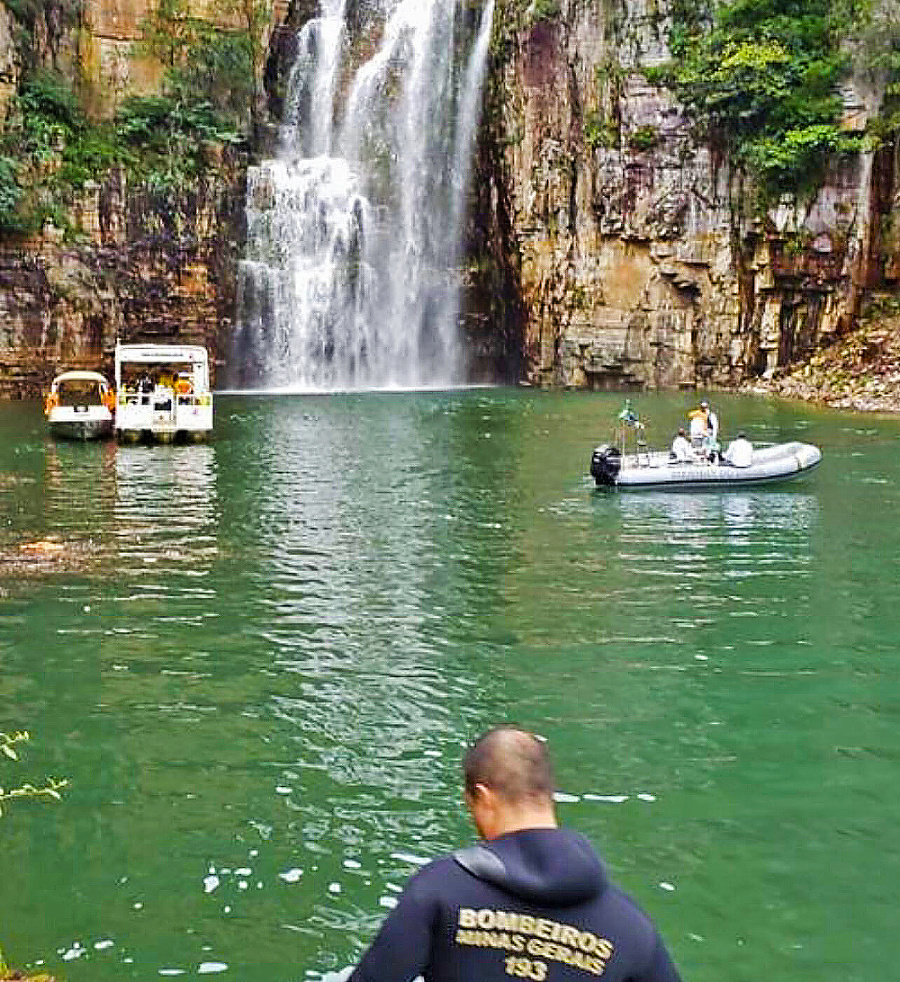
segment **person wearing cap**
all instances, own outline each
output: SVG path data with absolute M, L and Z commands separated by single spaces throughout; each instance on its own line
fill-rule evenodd
M 680 977 L 651 919 L 609 879 L 600 859 L 582 834 L 557 826 L 551 765 L 543 743 L 525 730 L 503 725 L 484 734 L 468 749 L 463 762 L 465 802 L 482 841 L 430 862 L 411 878 L 372 944 L 348 979 L 352 982 L 408 982 L 421 975 L 429 982 L 507 982 L 511 977 L 545 982 L 577 982 L 600 977 L 606 982 L 680 982 Z
M 693 462 L 695 458 L 693 450 L 690 443 L 687 438 L 684 428 L 679 428 L 678 432 L 672 444 L 670 452 L 670 460 L 676 463 L 686 463 Z
M 746 437 L 745 432 L 739 432 L 736 439 L 731 442 L 726 450 L 723 458 L 725 462 L 733 466 L 742 468 L 751 466 L 753 455 L 753 445 Z

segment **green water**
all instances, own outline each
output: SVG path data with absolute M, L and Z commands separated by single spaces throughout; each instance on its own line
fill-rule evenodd
M 586 474 L 590 450 L 621 403 L 615 396 L 482 390 L 464 393 L 217 399 L 216 438 L 209 446 L 148 448 L 54 443 L 46 438 L 37 404 L 0 405 L 0 731 L 28 727 L 34 736 L 20 768 L 0 763 L 0 785 L 53 774 L 71 782 L 62 804 L 15 802 L 0 821 L 0 944 L 16 965 L 43 963 L 72 982 L 215 974 L 245 982 L 314 979 L 355 959 L 417 863 L 471 837 L 459 799 L 458 761 L 464 744 L 493 722 L 514 719 L 548 737 L 558 765 L 561 817 L 597 842 L 615 876 L 657 920 L 687 980 L 883 982 L 896 972 L 900 741 L 900 422 L 749 399 L 718 399 L 725 433 L 743 426 L 754 441 L 802 438 L 822 446 L 825 462 L 807 481 L 780 489 L 697 494 L 596 492 Z M 641 397 L 654 437 L 668 438 L 689 404 L 687 395 Z M 67 546 L 60 558 L 22 559 L 21 544 L 50 536 Z

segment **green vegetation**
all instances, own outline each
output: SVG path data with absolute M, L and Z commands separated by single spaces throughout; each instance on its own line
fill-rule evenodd
M 64 780 L 48 779 L 40 788 L 28 783 L 9 788 L 0 787 L 0 818 L 3 814 L 3 804 L 14 799 L 31 798 L 49 798 L 55 800 L 61 800 L 60 792 L 68 783 Z M 28 731 L 18 731 L 12 734 L 0 732 L 0 763 L 11 761 L 15 763 L 19 761 L 18 745 L 27 742 L 30 738 Z M 11 973 L 4 961 L 2 949 L 0 949 L 0 979 L 11 978 L 22 979 L 21 975 Z
M 60 792 L 68 783 L 64 780 L 48 779 L 41 788 L 28 783 L 12 788 L 6 789 L 0 785 L 0 816 L 3 815 L 2 803 L 19 798 L 25 798 L 48 797 L 55 800 L 61 800 Z M 16 746 L 29 740 L 31 735 L 26 731 L 19 731 L 12 734 L 0 733 L 0 754 L 14 762 L 18 762 L 19 758 Z
M 621 134 L 620 103 L 624 81 L 627 73 L 620 63 L 613 58 L 608 57 L 594 69 L 594 91 L 588 99 L 599 108 L 587 108 L 583 120 L 583 130 L 585 141 L 591 150 L 606 149 L 619 149 L 621 142 Z
M 657 129 L 651 125 L 646 125 L 640 127 L 629 135 L 628 140 L 629 147 L 634 151 L 643 152 L 651 149 L 657 144 L 659 137 Z
M 852 34 L 848 40 L 856 71 L 883 89 L 885 94 L 881 111 L 870 127 L 871 136 L 880 142 L 897 142 L 900 137 L 900 0 L 867 0 L 864 4 L 865 16 L 858 21 Z
M 713 141 L 720 141 L 736 164 L 754 177 L 767 200 L 787 192 L 811 191 L 819 184 L 828 154 L 860 149 L 863 137 L 842 131 L 839 86 L 853 68 L 847 42 L 852 29 L 859 32 L 857 65 L 863 59 L 874 69 L 889 73 L 894 84 L 900 77 L 900 20 L 896 17 L 898 0 L 724 0 L 711 11 L 697 0 L 678 0 L 670 42 L 674 60 L 663 68 L 648 72 L 648 78 L 671 85 Z M 882 129 L 896 127 L 897 117 L 881 122 Z
M 533 23 L 549 20 L 553 20 L 559 17 L 561 12 L 561 8 L 559 0 L 534 0 L 531 16 Z
M 227 0 L 218 9 L 238 26 L 225 31 L 188 15 L 187 0 L 162 0 L 143 23 L 144 37 L 137 53 L 154 56 L 167 66 L 160 95 L 128 99 L 111 120 L 92 120 L 85 108 L 91 93 L 77 90 L 57 72 L 33 68 L 26 72 L 11 106 L 5 129 L 0 137 L 0 234 L 32 234 L 50 221 L 69 235 L 77 234 L 67 215 L 80 189 L 115 167 L 122 167 L 131 178 L 155 190 L 172 190 L 188 186 L 209 170 L 212 146 L 243 142 L 254 121 L 257 105 L 256 80 L 262 67 L 262 40 L 266 8 L 262 0 Z M 15 12 L 23 11 L 20 27 L 24 34 L 34 27 L 34 9 L 46 0 L 16 0 Z
M 620 138 L 620 128 L 605 117 L 603 113 L 597 110 L 590 110 L 585 113 L 583 127 L 585 141 L 592 151 L 603 149 L 618 149 Z

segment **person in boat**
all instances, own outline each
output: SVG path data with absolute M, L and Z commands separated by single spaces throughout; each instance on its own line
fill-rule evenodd
M 349 977 L 350 982 L 408 982 L 421 974 L 431 982 L 507 982 L 511 978 L 541 980 L 576 980 L 602 976 L 605 982 L 679 982 L 680 977 L 653 923 L 608 877 L 600 859 L 583 835 L 557 826 L 552 769 L 542 741 L 518 727 L 502 726 L 483 734 L 466 753 L 463 765 L 465 802 L 482 841 L 431 862 L 413 876 L 367 952 Z
M 733 466 L 742 468 L 751 466 L 753 461 L 753 445 L 746 437 L 745 432 L 739 432 L 735 440 L 731 442 L 726 450 L 723 458 L 725 462 Z
M 684 428 L 679 428 L 678 432 L 673 441 L 670 451 L 670 460 L 675 463 L 692 463 L 695 459 L 694 453 L 691 444 L 688 440 Z
M 689 414 L 689 424 L 690 440 L 692 447 L 698 450 L 702 448 L 707 438 L 709 429 L 708 412 L 708 405 L 704 402 L 696 409 L 692 410 Z
M 707 421 L 707 438 L 710 445 L 718 443 L 719 425 L 718 415 L 706 400 L 701 402 L 700 407 L 706 411 Z

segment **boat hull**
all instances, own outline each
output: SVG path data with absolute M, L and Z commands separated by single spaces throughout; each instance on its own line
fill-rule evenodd
M 112 415 L 104 409 L 102 413 L 73 413 L 63 410 L 51 412 L 48 422 L 49 432 L 56 438 L 78 441 L 85 441 L 103 439 L 111 437 L 113 429 L 113 422 Z
M 822 458 L 821 451 L 811 444 L 792 442 L 754 450 L 752 465 L 742 468 L 720 463 L 674 463 L 664 451 L 619 457 L 614 449 L 598 446 L 592 457 L 591 472 L 598 486 L 628 490 L 719 490 L 790 481 L 809 473 L 818 466 Z

